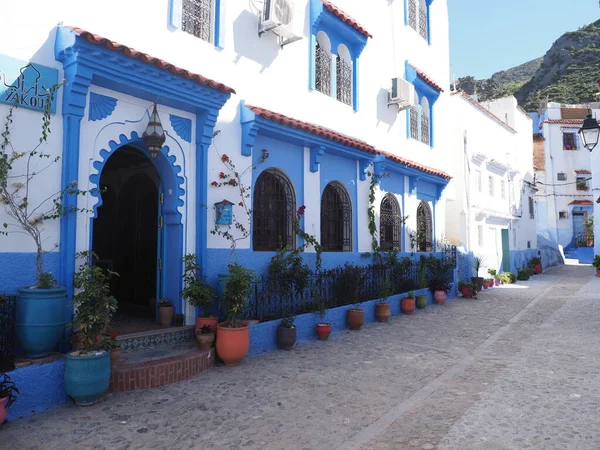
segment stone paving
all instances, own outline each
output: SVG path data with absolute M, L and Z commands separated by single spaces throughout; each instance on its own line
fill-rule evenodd
M 594 278 L 592 268 L 567 266 L 551 269 L 529 281 L 482 292 L 478 300 L 458 300 L 394 319 L 388 324 L 369 324 L 359 332 L 342 332 L 327 342 L 303 343 L 291 352 L 275 352 L 246 359 L 242 365 L 232 368 L 220 366 L 187 381 L 154 390 L 112 394 L 96 405 L 82 409 L 70 405 L 8 423 L 0 429 L 0 449 L 276 449 L 345 449 L 354 450 L 405 449 L 600 449 L 600 278 Z

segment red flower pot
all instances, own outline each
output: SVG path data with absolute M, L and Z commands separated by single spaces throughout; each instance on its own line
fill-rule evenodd
M 319 340 L 328 340 L 329 337 L 331 333 L 331 325 L 328 323 L 318 323 L 316 326 L 316 332 Z
M 416 308 L 416 302 L 415 298 L 402 298 L 401 301 L 401 308 L 403 313 L 407 315 L 412 315 L 412 314 Z
M 542 273 L 542 265 L 540 264 L 537 264 L 533 265 L 533 272 L 534 274 L 538 274 Z
M 8 398 L 9 397 L 3 397 L 5 398 L 0 398 L 0 425 L 5 421 L 7 413 L 6 409 L 6 405 Z
M 599 277 L 600 277 L 600 269 L 596 269 L 596 276 Z
M 494 284 L 494 279 L 491 279 L 489 283 L 489 287 L 494 287 L 495 283 Z
M 442 290 L 438 290 L 434 291 L 434 301 L 438 304 L 444 304 L 447 298 L 446 292 Z
M 463 287 L 461 290 L 461 294 L 462 294 L 464 298 L 473 298 L 473 289 L 469 287 Z
M 204 325 L 208 325 L 211 329 L 212 331 L 216 333 L 217 331 L 218 318 L 210 316 L 211 317 L 205 318 L 207 317 L 198 317 L 196 318 L 195 329 L 195 333 L 196 333 L 200 330 L 201 330 Z

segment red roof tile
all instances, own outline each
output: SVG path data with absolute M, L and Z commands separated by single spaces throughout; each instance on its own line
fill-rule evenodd
M 593 202 L 589 200 L 575 200 L 571 202 L 567 205 L 593 205 Z
M 461 95 L 464 99 L 468 101 L 477 108 L 504 127 L 510 131 L 516 134 L 516 130 L 511 127 L 505 122 L 495 115 L 488 110 L 470 96 L 462 91 L 457 91 L 452 93 L 452 95 Z
M 95 45 L 101 45 L 110 50 L 120 52 L 128 57 L 139 60 L 145 63 L 153 65 L 158 68 L 167 71 L 172 74 L 181 76 L 187 79 L 192 80 L 198 83 L 220 91 L 224 93 L 235 93 L 235 90 L 219 82 L 212 80 L 178 67 L 163 60 L 110 40 L 79 28 L 71 26 L 66 26 L 88 42 Z
M 543 123 L 554 124 L 576 125 L 582 125 L 583 123 L 583 119 L 546 119 L 540 124 L 540 128 L 541 128 Z M 600 121 L 597 122 L 600 124 Z
M 448 179 L 452 179 L 453 177 L 444 172 L 421 164 L 415 162 L 401 157 L 385 151 L 378 151 L 387 158 L 391 159 L 393 161 L 421 171 L 427 173 Z
M 324 127 L 295 119 L 266 109 L 249 105 L 245 106 L 261 117 L 287 126 L 309 132 L 321 137 L 373 154 L 378 154 L 374 147 L 363 141 L 344 135 L 340 133 Z
M 341 9 L 334 5 L 328 0 L 322 0 L 322 2 L 327 10 L 328 10 L 333 14 L 340 18 L 340 19 L 354 28 L 362 34 L 367 37 L 372 38 L 373 36 L 363 27 L 354 19 L 341 10 Z
M 575 173 L 578 174 L 591 174 L 591 171 L 587 170 L 575 170 Z
M 438 84 L 430 77 L 424 72 L 419 69 L 412 64 L 408 63 L 417 73 L 422 79 L 435 89 L 439 91 L 440 92 L 444 92 L 444 89 Z
M 535 133 L 534 132 L 533 137 L 534 142 L 538 142 L 545 141 L 545 139 L 542 133 Z

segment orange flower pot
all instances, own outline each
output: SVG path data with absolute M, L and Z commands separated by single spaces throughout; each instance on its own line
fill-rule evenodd
M 401 301 L 401 308 L 403 313 L 407 315 L 412 315 L 416 307 L 416 302 L 415 298 L 402 298 Z
M 200 330 L 201 330 L 204 325 L 208 325 L 215 334 L 217 331 L 218 319 L 219 318 L 210 316 L 211 317 L 198 317 L 196 318 L 195 329 L 195 333 L 196 333 Z
M 236 366 L 247 356 L 249 349 L 249 332 L 250 328 L 246 322 L 238 322 L 238 328 L 229 328 L 229 322 L 218 323 L 217 332 L 216 351 L 219 358 L 228 366 Z
M 364 323 L 364 309 L 352 309 L 348 310 L 347 315 L 347 321 L 348 325 L 351 330 L 360 330 L 360 329 Z
M 377 303 L 376 306 L 375 314 L 378 321 L 381 322 L 388 322 L 389 318 L 391 314 L 390 309 L 390 304 L 388 303 Z

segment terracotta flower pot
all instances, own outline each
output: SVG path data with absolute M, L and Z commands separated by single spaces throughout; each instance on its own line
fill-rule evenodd
M 209 317 L 197 317 L 196 320 L 195 326 L 195 330 L 196 334 L 199 330 L 201 330 L 204 325 L 208 325 L 215 334 L 217 332 L 218 318 L 216 317 L 211 316 Z
M 110 356 L 110 364 L 111 368 L 115 367 L 120 357 L 121 351 L 120 346 L 119 348 L 115 348 L 111 349 Z
M 388 322 L 389 318 L 391 314 L 390 309 L 390 304 L 388 303 L 377 303 L 376 306 L 375 315 L 378 321 L 381 322 Z
M 205 334 L 201 333 L 197 333 L 196 336 L 196 340 L 201 350 L 206 350 L 211 349 L 215 340 L 215 333 L 213 332 L 211 333 L 207 333 Z
M 600 277 L 600 269 L 596 269 L 596 277 Z
M 434 301 L 438 304 L 443 304 L 446 302 L 447 296 L 446 292 L 442 290 L 437 290 L 435 291 L 434 292 Z
M 316 326 L 316 332 L 319 340 L 328 340 L 329 337 L 331 333 L 331 324 L 327 323 L 318 323 Z
M 401 309 L 404 314 L 408 315 L 412 315 L 416 307 L 416 302 L 415 298 L 402 298 L 401 301 Z
M 164 306 L 158 308 L 159 324 L 165 326 L 171 326 L 173 322 L 174 311 L 174 307 L 172 306 Z
M 9 397 L 3 397 L 5 398 L 0 398 L 0 426 L 5 421 L 7 414 L 6 405 L 8 398 Z
M 249 332 L 250 328 L 246 322 L 238 322 L 238 328 L 229 328 L 229 321 L 218 324 L 217 330 L 216 349 L 218 357 L 228 366 L 233 366 L 237 365 L 247 356 L 249 349 Z
M 296 342 L 297 336 L 297 330 L 295 326 L 291 327 L 283 327 L 281 326 L 277 328 L 277 341 L 280 348 L 284 350 L 291 350 Z
M 347 319 L 348 325 L 351 330 L 360 330 L 360 329 L 364 323 L 364 309 L 354 308 L 347 311 Z
M 533 267 L 533 272 L 534 274 L 538 274 L 542 273 L 542 265 L 540 264 L 534 264 Z
M 463 287 L 461 290 L 461 294 L 462 294 L 464 298 L 473 298 L 473 289 L 470 287 Z

